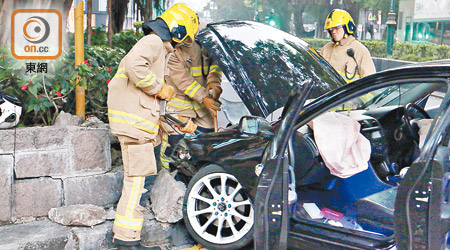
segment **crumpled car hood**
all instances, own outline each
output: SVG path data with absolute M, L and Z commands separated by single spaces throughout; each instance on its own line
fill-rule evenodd
M 284 106 L 292 89 L 297 85 L 310 78 L 315 83 L 308 99 L 315 98 L 329 91 L 346 84 L 340 75 L 311 47 L 305 42 L 299 38 L 264 24 L 248 21 L 238 21 L 234 20 L 210 24 L 198 34 L 197 38 L 202 45 L 208 49 L 252 115 L 265 117 L 279 108 Z

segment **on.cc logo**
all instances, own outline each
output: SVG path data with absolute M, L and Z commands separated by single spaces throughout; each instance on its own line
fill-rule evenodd
M 47 39 L 50 33 L 50 27 L 48 23 L 44 18 L 38 16 L 34 16 L 29 18 L 28 18 L 25 24 L 24 23 L 23 31 L 25 39 L 30 42 L 35 44 L 43 42 Z
M 12 13 L 11 20 L 11 52 L 14 57 L 18 59 L 56 59 L 62 54 L 62 17 L 60 12 L 55 9 L 17 9 Z

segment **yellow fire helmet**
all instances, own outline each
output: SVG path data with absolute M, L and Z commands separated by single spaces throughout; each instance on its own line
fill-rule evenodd
M 197 34 L 199 30 L 199 21 L 198 14 L 190 8 L 184 4 L 179 3 L 174 5 L 169 9 L 173 8 L 177 8 L 182 11 L 189 15 L 189 17 L 190 17 L 194 27 L 194 36 L 197 35 Z
M 173 41 L 180 43 L 184 41 L 188 36 L 194 41 L 195 31 L 197 30 L 198 32 L 198 19 L 194 19 L 187 13 L 186 9 L 191 9 L 184 5 L 183 9 L 179 6 L 182 4 L 176 4 L 161 14 L 159 18 L 163 19 L 169 28 Z M 197 25 L 196 30 L 195 29 L 195 20 Z M 195 13 L 192 9 L 192 13 Z
M 339 26 L 343 26 L 345 32 L 350 35 L 354 33 L 356 29 L 355 23 L 350 15 L 347 11 L 340 9 L 333 9 L 328 15 L 325 22 L 325 26 L 324 29 L 327 30 Z

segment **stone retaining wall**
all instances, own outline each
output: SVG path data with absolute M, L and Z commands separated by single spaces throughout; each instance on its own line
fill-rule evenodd
M 80 204 L 92 204 L 102 206 L 117 203 L 120 196 L 123 176 L 123 172 L 111 168 L 111 160 L 109 130 L 105 128 L 88 128 L 76 126 L 48 126 L 44 127 L 18 128 L 0 131 L 0 224 L 12 223 L 21 218 L 47 216 L 48 211 L 53 207 Z

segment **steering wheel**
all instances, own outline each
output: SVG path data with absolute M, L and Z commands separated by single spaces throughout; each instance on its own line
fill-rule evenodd
M 419 133 L 415 132 L 412 126 L 411 121 L 413 119 L 412 114 L 416 113 L 414 111 L 418 112 L 426 119 L 430 119 L 431 117 L 430 116 L 423 108 L 419 106 L 414 103 L 410 103 L 405 106 L 405 112 L 402 118 L 404 124 L 408 131 L 407 131 L 411 136 L 415 142 L 415 143 L 419 143 Z

